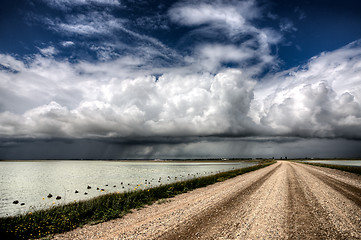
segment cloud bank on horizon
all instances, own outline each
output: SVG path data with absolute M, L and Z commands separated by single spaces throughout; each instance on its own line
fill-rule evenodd
M 167 6 L 159 4 L 156 11 L 132 18 L 118 13 L 130 11 L 133 1 L 99 0 L 86 1 L 42 0 L 44 6 L 57 13 L 57 17 L 33 11 L 25 15 L 33 25 L 40 24 L 49 32 L 59 37 L 58 42 L 52 41 L 37 45 L 37 52 L 21 56 L 7 52 L 0 53 L 0 137 L 4 139 L 49 139 L 53 138 L 88 139 L 163 137 L 197 137 L 201 136 L 258 137 L 344 138 L 361 140 L 361 40 L 356 40 L 339 49 L 323 52 L 313 57 L 305 64 L 280 71 L 281 60 L 275 51 L 279 45 L 287 44 L 287 35 L 299 31 L 291 20 L 274 15 L 254 0 L 240 1 L 180 1 Z M 165 39 L 149 32 L 182 32 L 176 39 Z M 261 26 L 260 21 L 278 21 L 280 26 Z M 300 22 L 306 17 L 305 13 L 298 10 Z

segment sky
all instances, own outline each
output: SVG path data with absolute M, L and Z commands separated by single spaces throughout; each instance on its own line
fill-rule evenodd
M 332 1 L 240 0 L 190 1 L 94 0 L 7 0 L 2 2 L 0 10 L 0 159 L 67 159 L 182 158 L 287 157 L 291 158 L 318 157 L 361 157 L 361 2 L 357 0 Z

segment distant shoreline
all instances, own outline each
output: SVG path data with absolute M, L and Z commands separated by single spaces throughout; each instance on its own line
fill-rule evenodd
M 0 162 L 27 162 L 32 161 L 30 162 L 53 161 L 113 161 L 126 162 L 130 161 L 135 162 L 140 162 L 144 161 L 151 162 L 232 162 L 247 161 L 256 162 L 270 160 L 275 160 L 298 161 L 308 161 L 312 160 L 319 161 L 357 161 L 361 160 L 361 158 L 295 158 L 289 159 L 273 158 L 275 159 L 269 158 L 202 158 L 186 159 L 188 158 L 180 159 L 84 159 L 78 158 L 80 159 L 0 159 Z
M 4 159 L 0 160 L 0 162 L 26 162 L 30 161 L 34 162 L 39 161 L 112 161 L 117 162 L 115 161 L 124 162 L 145 162 L 143 161 L 152 162 L 231 162 L 248 161 L 252 161 L 257 162 L 261 160 L 259 159 L 243 159 L 239 158 L 241 159 Z M 266 160 L 270 160 L 268 159 L 263 159 Z

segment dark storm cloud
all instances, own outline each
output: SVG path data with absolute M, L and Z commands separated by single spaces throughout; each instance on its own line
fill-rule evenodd
M 346 158 L 355 157 L 360 157 L 358 149 L 361 147 L 361 142 L 359 141 L 340 139 L 313 139 L 293 138 L 285 140 L 280 138 L 279 140 L 262 138 L 245 139 L 225 138 L 203 138 L 196 141 L 187 141 L 175 143 L 159 142 L 129 142 L 90 140 L 57 140 L 55 139 L 50 141 L 42 140 L 21 141 L 17 140 L 9 142 L 3 141 L 0 142 L 0 153 L 1 159 L 111 159 L 155 159 L 160 158 L 164 159 L 187 158 L 235 158 L 239 157 L 250 158 L 258 157 L 267 158 L 278 158 L 282 157 L 295 158 L 325 158 L 342 157 Z

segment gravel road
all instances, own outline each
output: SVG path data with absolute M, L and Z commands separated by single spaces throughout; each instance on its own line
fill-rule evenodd
M 180 239 L 361 239 L 361 176 L 336 170 L 283 161 L 279 161 L 271 166 L 239 176 L 235 178 L 177 196 L 164 203 L 151 205 L 129 214 L 122 218 L 95 225 L 88 225 L 70 232 L 55 236 L 54 239 L 163 239 L 167 240 Z

